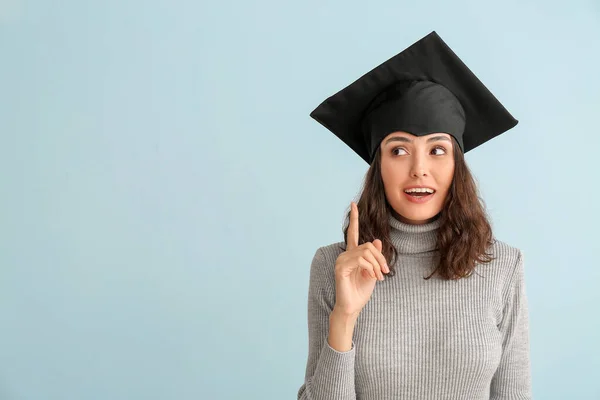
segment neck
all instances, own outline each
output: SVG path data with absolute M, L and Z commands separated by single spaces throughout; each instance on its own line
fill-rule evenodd
M 392 216 L 397 220 L 401 222 L 402 222 L 415 225 L 425 224 L 433 221 L 439 218 L 441 214 L 441 213 L 436 214 L 435 216 L 427 220 L 410 220 L 399 214 L 393 209 L 391 209 Z
M 401 221 L 391 213 L 389 217 L 390 231 L 390 239 L 400 254 L 417 254 L 430 252 L 436 250 L 437 246 L 437 234 L 441 221 L 439 217 L 435 217 L 423 223 L 417 224 L 411 224 Z

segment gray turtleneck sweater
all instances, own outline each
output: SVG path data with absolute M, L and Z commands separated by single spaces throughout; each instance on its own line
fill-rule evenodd
M 308 294 L 308 355 L 304 382 L 298 390 L 298 399 L 313 400 L 384 400 L 388 399 L 417 400 L 523 400 L 532 398 L 529 350 L 529 318 L 524 276 L 523 252 L 497 239 L 491 249 L 496 260 L 486 264 L 480 263 L 470 277 L 448 282 L 437 276 L 424 280 L 432 271 L 436 246 L 436 235 L 440 220 L 421 225 L 404 224 L 390 215 L 391 239 L 400 254 L 396 263 L 396 275 L 377 282 L 371 298 L 361 312 L 356 322 L 351 349 L 345 352 L 336 351 L 328 344 L 329 316 L 335 304 L 335 288 L 334 265 L 344 243 L 340 242 L 318 248 L 311 263 Z

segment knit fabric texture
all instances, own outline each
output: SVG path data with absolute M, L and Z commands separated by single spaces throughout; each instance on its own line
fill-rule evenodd
M 335 304 L 335 261 L 345 246 L 343 241 L 317 248 L 310 267 L 307 314 L 308 330 L 308 351 L 305 378 L 297 393 L 298 399 L 313 400 L 524 400 L 532 398 L 531 385 L 528 306 L 525 283 L 523 255 L 521 250 L 496 239 L 489 250 L 496 259 L 489 263 L 478 263 L 474 272 L 468 278 L 445 280 L 436 276 L 424 280 L 434 269 L 439 219 L 420 225 L 407 224 L 389 216 L 391 240 L 400 254 L 395 264 L 396 275 L 377 282 L 371 298 L 358 317 L 353 335 L 352 348 L 345 352 L 336 351 L 328 344 L 329 316 Z

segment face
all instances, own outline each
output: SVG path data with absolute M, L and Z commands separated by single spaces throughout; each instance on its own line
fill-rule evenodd
M 385 137 L 380 144 L 381 158 L 381 173 L 387 199 L 395 212 L 394 216 L 402 222 L 413 224 L 421 224 L 429 222 L 441 211 L 452 181 L 454 172 L 453 142 L 450 135 L 446 133 L 435 133 L 419 137 L 402 131 L 392 133 Z M 423 197 L 413 197 L 404 190 L 415 186 L 434 189 L 434 194 Z

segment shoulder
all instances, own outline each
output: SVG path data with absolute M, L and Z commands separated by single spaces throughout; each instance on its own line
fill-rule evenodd
M 519 248 L 504 241 L 494 238 L 490 249 L 493 256 L 503 263 L 505 264 L 514 265 L 522 258 L 522 250 Z
M 320 281 L 329 285 L 335 284 L 335 262 L 340 254 L 345 251 L 345 242 L 341 242 L 337 242 L 321 246 L 317 248 L 313 256 L 311 264 L 311 282 Z
M 515 282 L 522 280 L 524 277 L 524 257 L 523 250 L 515 246 L 501 240 L 494 238 L 493 244 L 490 247 L 490 252 L 494 259 L 490 264 L 490 267 L 493 268 L 493 273 L 504 282 L 503 289 L 504 294 L 509 291 L 511 286 L 514 286 Z
M 337 242 L 322 246 L 318 248 L 317 252 L 321 252 L 324 258 L 329 262 L 333 262 L 335 265 L 335 261 L 340 254 L 345 251 L 346 247 L 345 242 L 341 241 L 342 242 Z
M 316 302 L 333 310 L 335 303 L 335 263 L 338 257 L 345 249 L 345 242 L 339 242 L 318 247 L 314 253 L 310 266 L 309 281 L 309 302 Z
M 334 265 L 337 258 L 342 252 L 344 252 L 346 247 L 345 242 L 337 242 L 321 246 L 317 248 L 314 254 L 312 263 L 314 267 L 321 269 L 329 269 L 333 270 Z

